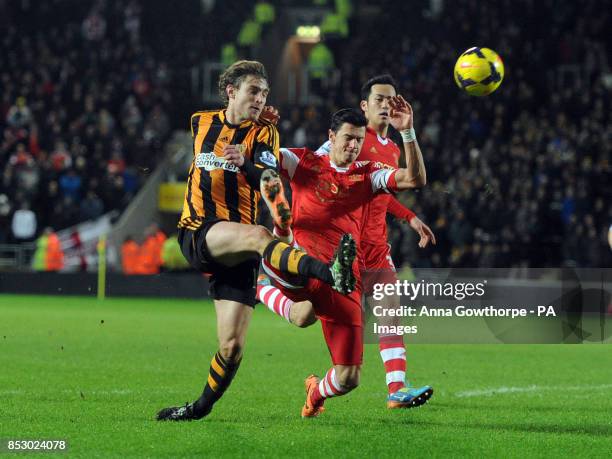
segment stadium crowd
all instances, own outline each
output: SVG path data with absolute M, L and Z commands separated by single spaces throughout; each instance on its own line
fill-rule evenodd
M 281 107 L 280 133 L 282 145 L 317 147 L 325 140 L 330 113 L 343 106 L 359 106 L 359 86 L 372 75 L 389 72 L 397 79 L 402 94 L 414 105 L 417 135 L 425 156 L 429 183 L 421 192 L 412 194 L 404 201 L 435 230 L 438 246 L 419 251 L 412 229 L 390 219 L 390 239 L 398 266 L 407 263 L 420 267 L 612 266 L 606 235 L 612 219 L 611 124 L 609 43 L 606 37 L 610 14 L 603 1 L 587 0 L 581 3 L 528 0 L 481 3 L 473 0 L 401 2 L 387 0 L 376 3 L 380 14 L 352 14 L 349 38 L 326 41 L 335 56 L 336 77 L 312 87 L 321 89 L 316 105 Z M 162 60 L 142 38 L 142 2 L 71 2 L 48 0 L 35 7 L 4 6 L 6 31 L 0 39 L 0 78 L 3 90 L 0 104 L 0 242 L 31 239 L 47 225 L 57 229 L 126 205 L 156 161 L 172 127 L 186 125 L 173 117 L 172 105 L 189 105 L 172 91 L 173 76 L 181 72 L 179 59 L 169 59 L 170 40 Z M 461 93 L 452 80 L 453 63 L 461 51 L 475 45 L 488 46 L 498 51 L 506 63 L 506 77 L 499 90 L 487 98 L 473 98 Z M 16 217 L 35 219 L 33 236 L 12 234 L 10 222 Z M 187 59 L 215 58 L 219 51 L 194 40 Z M 210 18 L 224 5 L 217 1 Z M 355 12 L 366 2 L 354 1 Z
M 0 39 L 0 80 L 3 91 L 0 102 L 0 218 L 8 224 L 0 226 L 0 242 L 31 241 L 47 227 L 61 229 L 81 221 L 95 218 L 111 210 L 125 207 L 150 169 L 154 167 L 171 127 L 167 110 L 171 97 L 167 88 L 170 78 L 169 67 L 157 60 L 141 40 L 140 25 L 141 4 L 137 2 L 73 2 L 49 0 L 42 2 L 9 2 L 2 5 L 3 35 Z

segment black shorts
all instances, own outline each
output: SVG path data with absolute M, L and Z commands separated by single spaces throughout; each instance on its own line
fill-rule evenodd
M 204 222 L 202 226 L 195 231 L 179 227 L 178 240 L 183 254 L 192 267 L 200 272 L 210 274 L 210 286 L 209 295 L 216 300 L 231 300 L 254 307 L 257 302 L 256 295 L 256 283 L 260 260 L 258 256 L 232 267 L 227 267 L 216 262 L 209 253 L 206 243 L 206 234 L 214 224 L 224 220 L 217 219 Z

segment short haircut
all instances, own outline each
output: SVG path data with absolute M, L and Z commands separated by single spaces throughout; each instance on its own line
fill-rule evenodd
M 390 85 L 394 88 L 397 93 L 398 87 L 396 82 L 392 76 L 388 74 L 381 74 L 383 75 L 378 75 L 371 78 L 362 86 L 361 91 L 361 100 L 368 100 L 373 85 L 380 84 Z
M 227 86 L 231 85 L 239 89 L 241 83 L 250 75 L 268 81 L 267 73 L 263 64 L 257 61 L 240 60 L 229 66 L 219 77 L 218 90 L 223 103 L 227 105 L 229 101 L 226 90 Z
M 338 111 L 332 115 L 332 117 L 330 129 L 335 133 L 339 131 L 344 123 L 347 123 L 357 127 L 363 127 L 367 126 L 367 120 L 364 114 L 360 111 L 356 109 L 352 108 L 346 108 Z

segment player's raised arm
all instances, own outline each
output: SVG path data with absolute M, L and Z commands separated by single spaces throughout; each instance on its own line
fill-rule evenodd
M 400 191 L 419 187 L 418 183 L 413 178 L 408 169 L 404 168 L 400 169 L 379 169 L 370 174 L 370 178 L 372 183 L 372 189 L 374 193 L 380 192 L 393 193 Z
M 422 221 L 408 208 L 403 205 L 394 197 L 392 197 L 387 208 L 388 213 L 392 214 L 397 218 L 407 221 L 410 225 L 420 236 L 419 247 L 424 248 L 431 242 L 434 246 L 436 242 L 435 236 L 431 228 Z
M 406 161 L 406 170 L 408 174 L 408 179 L 411 184 L 410 188 L 418 188 L 426 185 L 426 171 L 422 154 L 416 138 L 413 122 L 414 122 L 414 115 L 411 105 L 400 95 L 392 97 L 389 101 L 390 111 L 390 122 L 393 127 L 399 131 L 402 137 Z
M 404 220 L 410 222 L 415 216 L 414 212 L 410 209 L 402 204 L 393 196 L 390 200 L 387 209 L 388 213 L 399 219 Z

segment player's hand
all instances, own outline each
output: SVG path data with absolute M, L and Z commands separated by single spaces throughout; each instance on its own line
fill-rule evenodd
M 225 144 L 223 148 L 224 159 L 229 163 L 234 165 L 238 167 L 243 167 L 245 159 L 243 153 L 244 145 L 233 145 Z
M 396 130 L 400 131 L 413 128 L 413 111 L 411 105 L 400 95 L 389 98 L 389 104 L 390 108 L 389 115 L 391 124 Z
M 262 111 L 259 117 L 260 120 L 267 120 L 265 121 L 271 122 L 276 125 L 278 123 L 280 116 L 278 111 L 275 107 L 271 106 L 265 106 Z
M 431 229 L 417 217 L 413 217 L 409 224 L 412 228 L 420 235 L 420 240 L 418 244 L 420 248 L 424 248 L 428 246 L 430 242 L 434 245 L 436 244 L 435 236 Z

